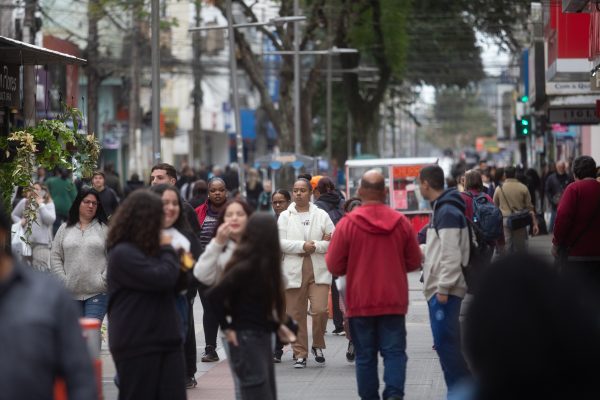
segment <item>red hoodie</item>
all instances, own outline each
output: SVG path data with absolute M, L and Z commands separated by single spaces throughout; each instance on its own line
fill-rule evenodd
M 336 228 L 326 255 L 326 262 L 331 273 L 336 276 L 347 275 L 346 281 L 346 313 L 348 317 L 358 317 L 388 315 L 406 315 L 408 307 L 408 289 L 407 272 L 419 269 L 421 262 L 421 252 L 410 223 L 404 215 L 383 204 L 372 204 L 359 207 L 341 219 Z

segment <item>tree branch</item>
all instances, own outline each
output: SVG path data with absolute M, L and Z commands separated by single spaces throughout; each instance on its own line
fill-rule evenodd
M 282 50 L 282 45 L 277 38 L 277 36 L 275 35 L 264 26 L 257 26 L 256 28 L 270 39 L 274 46 L 278 50 Z M 241 5 L 245 16 L 249 18 L 251 22 L 259 22 L 257 17 L 253 10 L 252 11 L 252 6 L 248 6 L 243 0 L 236 0 L 236 3 Z

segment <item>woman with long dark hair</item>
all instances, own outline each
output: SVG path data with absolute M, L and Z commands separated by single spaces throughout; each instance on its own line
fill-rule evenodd
M 288 330 L 281 325 L 286 321 L 284 295 L 284 285 L 281 267 L 282 256 L 277 226 L 271 215 L 264 213 L 257 213 L 251 216 L 245 229 L 230 260 L 227 264 L 217 285 L 208 291 L 209 299 L 218 317 L 226 338 L 229 350 L 229 359 L 239 400 L 273 400 L 277 398 L 272 352 L 274 333 L 281 329 L 287 333 L 289 339 L 294 339 Z
M 91 188 L 83 188 L 78 194 L 69 211 L 67 221 L 60 226 L 52 244 L 50 259 L 50 266 L 52 271 L 66 286 L 80 306 L 84 317 L 95 318 L 102 321 L 106 313 L 107 301 L 106 271 L 107 265 L 106 239 L 108 233 L 107 218 L 102 206 L 98 192 Z
M 160 195 L 140 188 L 128 196 L 111 219 L 111 227 L 108 238 L 109 259 L 108 276 L 109 304 L 108 308 L 109 328 L 109 347 L 115 363 L 119 380 L 119 399 L 163 399 L 186 400 L 184 376 L 185 372 L 180 318 L 175 303 L 176 284 L 180 275 L 180 264 L 178 255 L 172 245 L 172 237 L 162 232 L 164 207 Z
M 160 195 L 163 203 L 163 232 L 172 237 L 172 246 L 180 253 L 182 252 L 191 255 L 190 262 L 195 262 L 199 257 L 201 253 L 201 247 L 199 239 L 192 231 L 183 211 L 183 201 L 179 191 L 176 186 L 165 184 L 150 187 L 152 191 Z M 196 353 L 195 335 L 188 334 L 190 328 L 189 324 L 194 324 L 193 313 L 193 302 L 190 302 L 186 296 L 195 295 L 196 286 L 193 282 L 194 279 L 191 268 L 183 277 L 179 285 L 181 290 L 176 297 L 176 306 L 182 318 L 182 323 L 183 335 L 186 347 L 192 343 L 186 343 L 189 341 L 193 342 L 194 352 L 186 352 L 186 387 L 192 388 L 197 385 L 194 375 L 196 371 L 196 357 L 191 356 Z

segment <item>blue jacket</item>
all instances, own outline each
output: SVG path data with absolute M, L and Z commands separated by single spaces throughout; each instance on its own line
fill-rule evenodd
M 454 189 L 447 189 L 438 199 L 431 203 L 433 211 L 431 221 L 427 230 L 426 244 L 421 246 L 425 257 L 423 268 L 424 272 L 424 294 L 428 300 L 437 293 L 464 297 L 467 287 L 460 267 L 468 264 L 470 251 L 468 227 L 464 214 L 465 204 L 458 191 Z

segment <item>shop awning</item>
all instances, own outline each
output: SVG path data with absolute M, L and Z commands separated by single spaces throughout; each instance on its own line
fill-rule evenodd
M 88 62 L 83 59 L 67 54 L 37 46 L 13 39 L 2 36 L 0 36 L 0 62 L 8 64 L 25 65 L 68 64 L 84 65 Z

